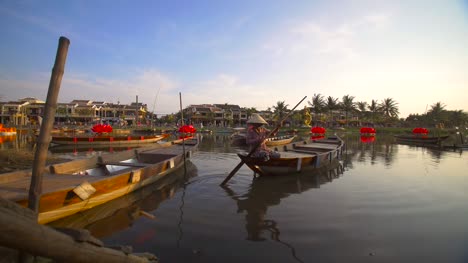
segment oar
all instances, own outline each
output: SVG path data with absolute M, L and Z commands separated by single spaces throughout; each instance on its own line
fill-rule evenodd
M 276 128 L 270 132 L 266 138 L 261 141 L 256 145 L 251 150 L 246 157 L 250 157 L 263 142 L 264 140 L 274 134 L 281 126 L 282 122 L 284 122 L 293 112 L 306 98 L 308 96 L 305 96 L 286 116 L 281 120 L 277 123 Z M 228 182 L 233 176 L 242 166 L 245 163 L 242 159 L 241 161 L 230 173 L 224 180 L 220 185 L 222 186 Z

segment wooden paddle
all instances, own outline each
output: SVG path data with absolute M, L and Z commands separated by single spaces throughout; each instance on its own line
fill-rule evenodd
M 274 130 L 271 131 L 266 138 L 261 141 L 256 145 L 251 150 L 246 157 L 250 157 L 263 142 L 264 140 L 272 135 L 280 128 L 282 124 L 293 112 L 307 97 L 306 95 L 286 116 L 281 120 L 278 122 Z M 230 173 L 223 181 L 220 185 L 222 186 L 225 185 L 242 166 L 244 163 L 243 159 Z

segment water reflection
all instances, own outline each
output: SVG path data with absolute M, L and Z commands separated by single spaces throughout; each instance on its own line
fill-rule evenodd
M 21 150 L 32 150 L 35 142 L 35 137 L 33 134 L 19 131 L 16 135 L 8 136 L 0 136 L 0 150 L 14 149 Z
M 297 255 L 294 246 L 280 239 L 280 227 L 275 220 L 267 216 L 268 208 L 279 205 L 282 200 L 294 194 L 299 194 L 314 188 L 319 188 L 323 184 L 328 183 L 339 177 L 343 174 L 344 170 L 343 164 L 337 161 L 334 164 L 313 174 L 305 174 L 290 176 L 264 177 L 255 178 L 252 183 L 248 192 L 239 196 L 228 186 L 223 186 L 223 188 L 230 197 L 237 202 L 237 213 L 245 213 L 245 227 L 247 234 L 246 240 L 257 242 L 267 240 L 267 238 L 280 243 L 289 248 L 294 259 L 299 262 L 303 262 Z
M 363 141 L 360 136 L 352 134 L 345 134 L 341 136 L 346 141 L 346 149 L 344 153 L 347 166 L 351 168 L 353 167 L 353 162 L 364 163 L 368 163 L 372 165 L 376 165 L 382 163 L 388 167 L 392 167 L 397 159 L 397 157 L 402 151 L 406 151 L 409 149 L 413 151 L 421 151 L 428 154 L 435 163 L 440 163 L 448 155 L 453 155 L 453 152 L 457 152 L 461 155 L 462 151 L 449 148 L 445 148 L 434 145 L 425 145 L 425 146 L 410 144 L 401 145 L 396 143 L 392 135 L 382 135 L 374 138 L 376 139 L 370 143 L 367 141 Z
M 106 237 L 130 227 L 142 216 L 153 218 L 152 212 L 156 210 L 162 202 L 173 197 L 177 189 L 184 187 L 187 181 L 191 178 L 197 176 L 197 167 L 190 161 L 186 161 L 187 167 L 186 171 L 182 168 L 167 176 L 156 183 L 143 188 L 137 191 L 102 205 L 50 223 L 50 226 L 58 227 L 81 228 L 89 230 L 93 236 L 100 238 Z M 182 235 L 182 231 L 178 234 Z

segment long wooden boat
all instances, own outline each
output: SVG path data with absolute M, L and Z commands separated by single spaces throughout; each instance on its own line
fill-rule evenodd
M 79 160 L 47 166 L 43 174 L 42 194 L 39 203 L 38 223 L 44 224 L 94 207 L 127 194 L 145 186 L 156 182 L 184 165 L 184 161 L 191 156 L 198 144 L 198 139 L 193 138 L 182 141 L 179 140 L 117 153 L 110 153 Z M 19 171 L 0 175 L 0 196 L 24 206 L 28 205 L 28 196 L 31 177 L 31 171 Z
M 288 144 L 292 142 L 297 136 L 295 135 L 283 135 L 285 136 L 280 136 L 268 138 L 265 140 L 265 144 L 268 146 L 279 146 Z
M 291 134 L 289 135 L 279 136 L 268 138 L 264 141 L 266 145 L 271 147 L 285 145 L 290 143 L 298 136 Z M 231 140 L 233 145 L 247 145 L 246 142 L 246 134 L 244 133 L 236 133 L 232 135 L 231 136 Z
M 163 135 L 135 136 L 136 135 L 130 136 L 131 135 L 125 136 L 52 136 L 51 143 L 57 145 L 136 145 L 150 143 L 154 143 L 169 137 L 169 134 L 161 134 Z
M 422 144 L 422 145 L 427 144 L 427 145 L 434 144 L 438 144 L 449 137 L 448 135 L 444 136 L 440 136 L 436 137 L 432 136 L 430 137 L 426 136 L 412 135 L 394 135 L 395 138 L 397 142 L 409 143 Z
M 312 171 L 331 163 L 341 157 L 343 148 L 345 144 L 343 140 L 336 136 L 335 136 L 320 140 L 312 140 L 289 144 L 274 148 L 281 154 L 280 158 L 271 158 L 266 161 L 260 158 L 247 157 L 245 154 L 238 154 L 241 160 L 253 171 L 260 176 L 275 175 L 288 175 L 311 171 Z
M 48 224 L 49 226 L 65 228 L 86 229 L 90 231 L 92 235 L 98 238 L 103 238 L 123 229 L 130 227 L 138 218 L 142 217 L 153 218 L 153 213 L 164 201 L 172 198 L 177 190 L 183 187 L 190 178 L 197 176 L 197 168 L 189 159 L 186 164 L 187 166 L 187 171 L 181 169 L 174 172 L 169 176 L 164 177 L 156 184 L 149 185 L 131 193 L 101 205 L 74 215 L 54 221 Z

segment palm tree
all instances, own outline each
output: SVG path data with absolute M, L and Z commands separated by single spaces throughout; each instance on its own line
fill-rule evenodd
M 363 101 L 359 101 L 361 102 L 357 102 L 356 105 L 359 112 L 359 115 L 360 121 L 365 118 L 367 111 L 366 111 L 368 104 L 367 106 L 367 102 Z
M 285 104 L 285 101 L 278 101 L 276 105 L 277 106 L 273 106 L 274 112 L 274 119 L 278 120 L 276 121 L 283 119 L 283 115 L 284 116 L 287 114 L 288 110 L 287 108 L 288 104 Z
M 455 126 L 461 126 L 467 123 L 468 121 L 468 114 L 465 113 L 461 110 L 456 110 L 454 111 L 450 111 L 450 123 L 451 123 Z
M 375 117 L 376 113 L 378 113 L 380 108 L 379 107 L 377 100 L 375 100 L 373 99 L 368 107 L 368 108 L 371 113 L 371 117 L 373 125 L 375 121 Z
M 246 113 L 247 117 L 248 120 L 251 116 L 253 112 L 254 113 L 258 112 L 256 108 L 254 107 L 250 107 L 252 108 L 245 108 Z
M 386 119 L 388 120 L 391 118 L 398 118 L 399 111 L 398 108 L 398 103 L 396 102 L 391 98 L 385 98 L 379 106 Z
M 345 111 L 345 117 L 347 127 L 348 125 L 348 113 L 351 112 L 355 111 L 356 109 L 355 103 L 353 101 L 355 97 L 354 96 L 346 95 L 344 96 L 343 97 L 340 106 L 343 111 Z
M 442 122 L 444 122 L 444 120 L 446 116 L 444 116 L 446 112 L 445 108 L 445 104 L 442 103 L 442 102 L 438 102 L 434 104 L 433 104 L 427 114 L 427 115 L 431 121 L 435 124 Z
M 312 112 L 314 112 L 316 116 L 321 114 L 322 113 L 324 108 L 325 108 L 325 102 L 323 96 L 320 94 L 314 94 L 311 101 L 310 101 L 307 103 L 311 106 Z
M 427 114 L 430 115 L 436 116 L 440 116 L 445 110 L 445 104 L 441 103 L 443 102 L 438 102 L 432 105 L 431 104 L 431 108 Z
M 329 95 L 325 104 L 325 108 L 326 108 L 330 116 L 331 121 L 333 122 L 333 111 L 339 108 L 339 103 L 338 98 L 334 98 L 330 96 Z

